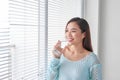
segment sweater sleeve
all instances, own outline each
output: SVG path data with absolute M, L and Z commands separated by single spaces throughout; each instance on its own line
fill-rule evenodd
M 47 76 L 47 80 L 57 80 L 58 78 L 59 67 L 60 65 L 59 66 L 60 62 L 60 59 L 54 58 L 51 60 L 50 66 L 48 68 Z
M 97 64 L 93 65 L 90 69 L 91 76 L 91 80 L 102 80 L 101 65 L 102 64 Z

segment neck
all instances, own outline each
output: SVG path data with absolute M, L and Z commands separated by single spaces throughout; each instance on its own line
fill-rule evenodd
M 82 45 L 82 43 L 80 44 L 76 44 L 72 45 L 69 47 L 72 53 L 73 54 L 77 54 L 75 55 L 81 54 L 85 52 L 85 50 Z

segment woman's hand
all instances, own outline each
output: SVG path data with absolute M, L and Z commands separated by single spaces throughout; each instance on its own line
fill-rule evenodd
M 55 45 L 52 51 L 54 57 L 56 58 L 60 58 L 61 54 L 62 54 L 62 50 L 63 50 L 61 47 L 61 41 L 58 40 L 58 41 Z

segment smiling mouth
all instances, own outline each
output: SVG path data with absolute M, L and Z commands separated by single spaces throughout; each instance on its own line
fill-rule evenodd
M 75 39 L 70 39 L 72 38 L 68 39 L 67 38 L 68 42 L 71 42 Z

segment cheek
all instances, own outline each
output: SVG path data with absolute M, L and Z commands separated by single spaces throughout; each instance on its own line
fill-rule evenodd
M 75 37 L 80 38 L 81 38 L 82 35 L 78 34 L 74 34 Z
M 82 35 L 80 34 L 76 34 L 75 37 L 77 40 L 81 41 L 82 39 Z

